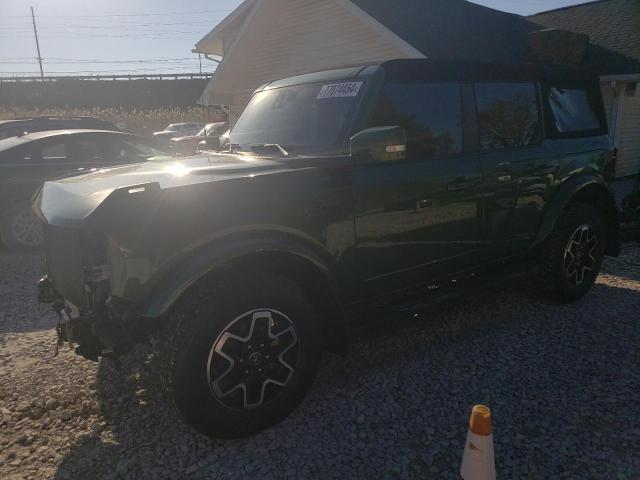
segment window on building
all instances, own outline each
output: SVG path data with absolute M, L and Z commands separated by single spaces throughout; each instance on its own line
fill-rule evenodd
M 588 93 L 586 89 L 566 89 L 554 87 L 549 90 L 548 99 L 555 123 L 556 128 L 559 133 L 574 133 L 578 132 L 598 130 L 602 128 L 601 122 L 598 117 L 597 111 L 589 97 Z
M 523 147 L 537 143 L 540 139 L 541 130 L 540 125 L 540 117 L 535 84 L 529 83 L 477 83 L 475 87 L 480 144 L 480 148 L 484 151 Z
M 407 152 L 407 159 L 421 159 L 444 155 L 461 153 L 463 140 L 460 85 L 456 84 L 398 84 L 392 83 L 386 85 L 373 116 L 371 126 L 390 126 L 397 125 L 401 126 L 406 130 L 408 139 Z

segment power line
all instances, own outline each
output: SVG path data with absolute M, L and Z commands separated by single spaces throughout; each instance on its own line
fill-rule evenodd
M 168 62 L 194 62 L 198 62 L 198 57 L 165 59 L 149 59 L 127 60 L 100 60 L 78 59 L 67 59 L 51 57 L 46 58 L 47 64 L 134 64 L 149 63 L 156 64 Z M 34 64 L 37 58 L 29 57 L 17 59 L 4 59 L 0 58 L 0 64 L 14 64 L 18 65 L 23 64 Z
M 137 38 L 155 40 L 186 40 L 192 38 L 192 35 L 202 35 L 198 33 L 193 32 L 189 33 L 180 34 L 180 37 L 169 36 L 165 36 L 161 34 L 147 33 L 149 34 L 115 34 L 111 35 L 103 34 L 88 35 L 78 34 L 77 35 L 71 34 L 59 34 L 49 35 L 50 34 L 40 35 L 43 38 L 53 38 L 76 39 L 80 37 L 84 38 L 88 37 L 93 38 Z M 10 38 L 13 36 L 4 36 L 0 35 L 0 38 Z M 17 35 L 21 37 L 25 35 Z
M 93 25 L 86 25 L 87 28 L 111 28 L 114 26 L 122 25 L 123 28 L 135 28 L 141 26 L 176 26 L 200 24 L 205 24 L 209 25 L 213 22 L 210 20 L 196 20 L 180 22 L 153 22 L 141 23 L 137 20 L 96 20 L 87 19 L 85 20 L 78 20 L 82 22 L 99 22 L 99 24 Z M 39 23 L 44 26 L 49 26 L 57 28 L 61 27 L 78 26 L 68 21 L 61 23 L 54 23 L 47 21 Z M 26 21 L 23 23 L 16 23 L 12 20 L 9 25 L 2 26 L 4 28 L 24 28 L 30 26 L 30 22 Z M 0 17 L 0 23 L 4 20 Z M 71 22 L 77 22 L 79 21 L 72 20 Z
M 197 69 L 197 65 L 191 65 L 189 66 L 181 66 L 157 68 L 159 67 L 151 68 L 125 69 L 92 70 L 57 71 L 48 70 L 48 75 L 67 74 L 81 74 L 85 73 L 106 74 L 117 74 L 121 72 L 154 72 L 159 73 L 159 70 L 172 71 L 191 69 Z M 37 73 L 32 71 L 8 71 L 6 72 L 1 72 L 1 75 L 28 74 L 32 74 Z
M 159 61 L 157 62 L 170 61 L 196 60 L 196 57 L 165 58 L 151 59 L 119 59 L 115 60 L 95 59 L 97 60 L 89 59 L 66 58 L 64 57 L 47 57 L 48 60 L 57 60 L 94 63 L 98 62 L 115 63 L 130 63 L 142 61 Z M 0 60 L 29 60 L 35 57 L 0 57 Z
M 143 33 L 148 33 L 160 35 L 183 34 L 201 34 L 203 31 L 183 30 L 156 30 L 136 29 L 135 31 L 141 33 L 130 33 L 126 32 L 120 33 L 105 33 L 91 32 L 73 31 L 76 29 L 68 29 L 48 32 L 47 30 L 38 29 L 42 36 L 49 36 L 66 34 L 88 36 L 119 36 L 124 35 L 128 36 L 132 35 L 141 36 L 147 36 Z M 26 31 L 14 32 L 1 32 L 6 36 L 21 36 L 33 33 Z
M 131 17 L 169 16 L 196 15 L 210 13 L 229 13 L 234 10 L 226 9 L 224 10 L 206 10 L 186 12 L 174 12 L 152 13 L 115 14 L 85 15 L 41 15 L 38 17 L 49 18 L 92 18 Z M 7 15 L 3 18 L 24 18 L 29 16 L 23 15 Z

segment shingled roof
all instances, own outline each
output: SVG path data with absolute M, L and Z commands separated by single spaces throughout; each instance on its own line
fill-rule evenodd
M 557 28 L 587 34 L 591 43 L 588 48 L 584 62 L 589 65 L 596 66 L 605 74 L 635 74 L 640 73 L 640 0 L 602 0 L 544 12 L 526 18 L 532 23 L 533 28 Z
M 527 49 L 527 34 L 526 21 L 520 16 L 495 10 L 462 0 L 351 0 L 357 6 L 429 58 L 440 59 L 468 59 L 484 61 L 519 61 L 523 59 Z

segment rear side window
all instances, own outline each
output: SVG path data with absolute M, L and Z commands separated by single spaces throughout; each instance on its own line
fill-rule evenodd
M 462 152 L 462 111 L 460 86 L 456 84 L 430 84 L 422 83 L 408 84 L 390 83 L 385 86 L 373 115 L 371 127 L 399 125 L 406 130 L 408 139 L 407 152 L 407 159 L 423 159 L 438 156 L 456 154 Z
M 553 87 L 549 89 L 548 99 L 557 132 L 562 133 L 573 133 L 593 131 L 602 129 L 602 125 L 593 102 L 590 98 L 586 89 L 568 89 Z
M 67 162 L 67 149 L 66 140 L 53 140 L 55 141 L 39 142 L 34 142 L 28 146 L 23 157 L 25 162 L 37 164 L 40 163 L 46 163 Z
M 480 145 L 482 151 L 498 150 L 525 147 L 539 142 L 541 133 L 540 118 L 536 86 L 532 83 L 477 83 L 475 87 Z

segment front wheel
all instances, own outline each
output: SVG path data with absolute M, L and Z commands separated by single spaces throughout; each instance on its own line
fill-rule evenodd
M 606 231 L 601 212 L 592 206 L 585 204 L 570 204 L 558 220 L 554 231 L 547 243 L 542 260 L 542 274 L 540 280 L 542 287 L 553 297 L 562 302 L 570 302 L 578 300 L 588 292 L 594 283 L 599 273 L 603 261 L 606 244 Z
M 158 347 L 164 382 L 170 398 L 185 419 L 198 430 L 207 435 L 220 438 L 231 438 L 249 435 L 278 422 L 290 413 L 303 397 L 315 376 L 320 354 L 315 327 L 316 323 L 315 312 L 304 293 L 296 284 L 285 278 L 267 273 L 255 272 L 250 274 L 225 276 L 198 285 L 180 302 L 160 337 Z

